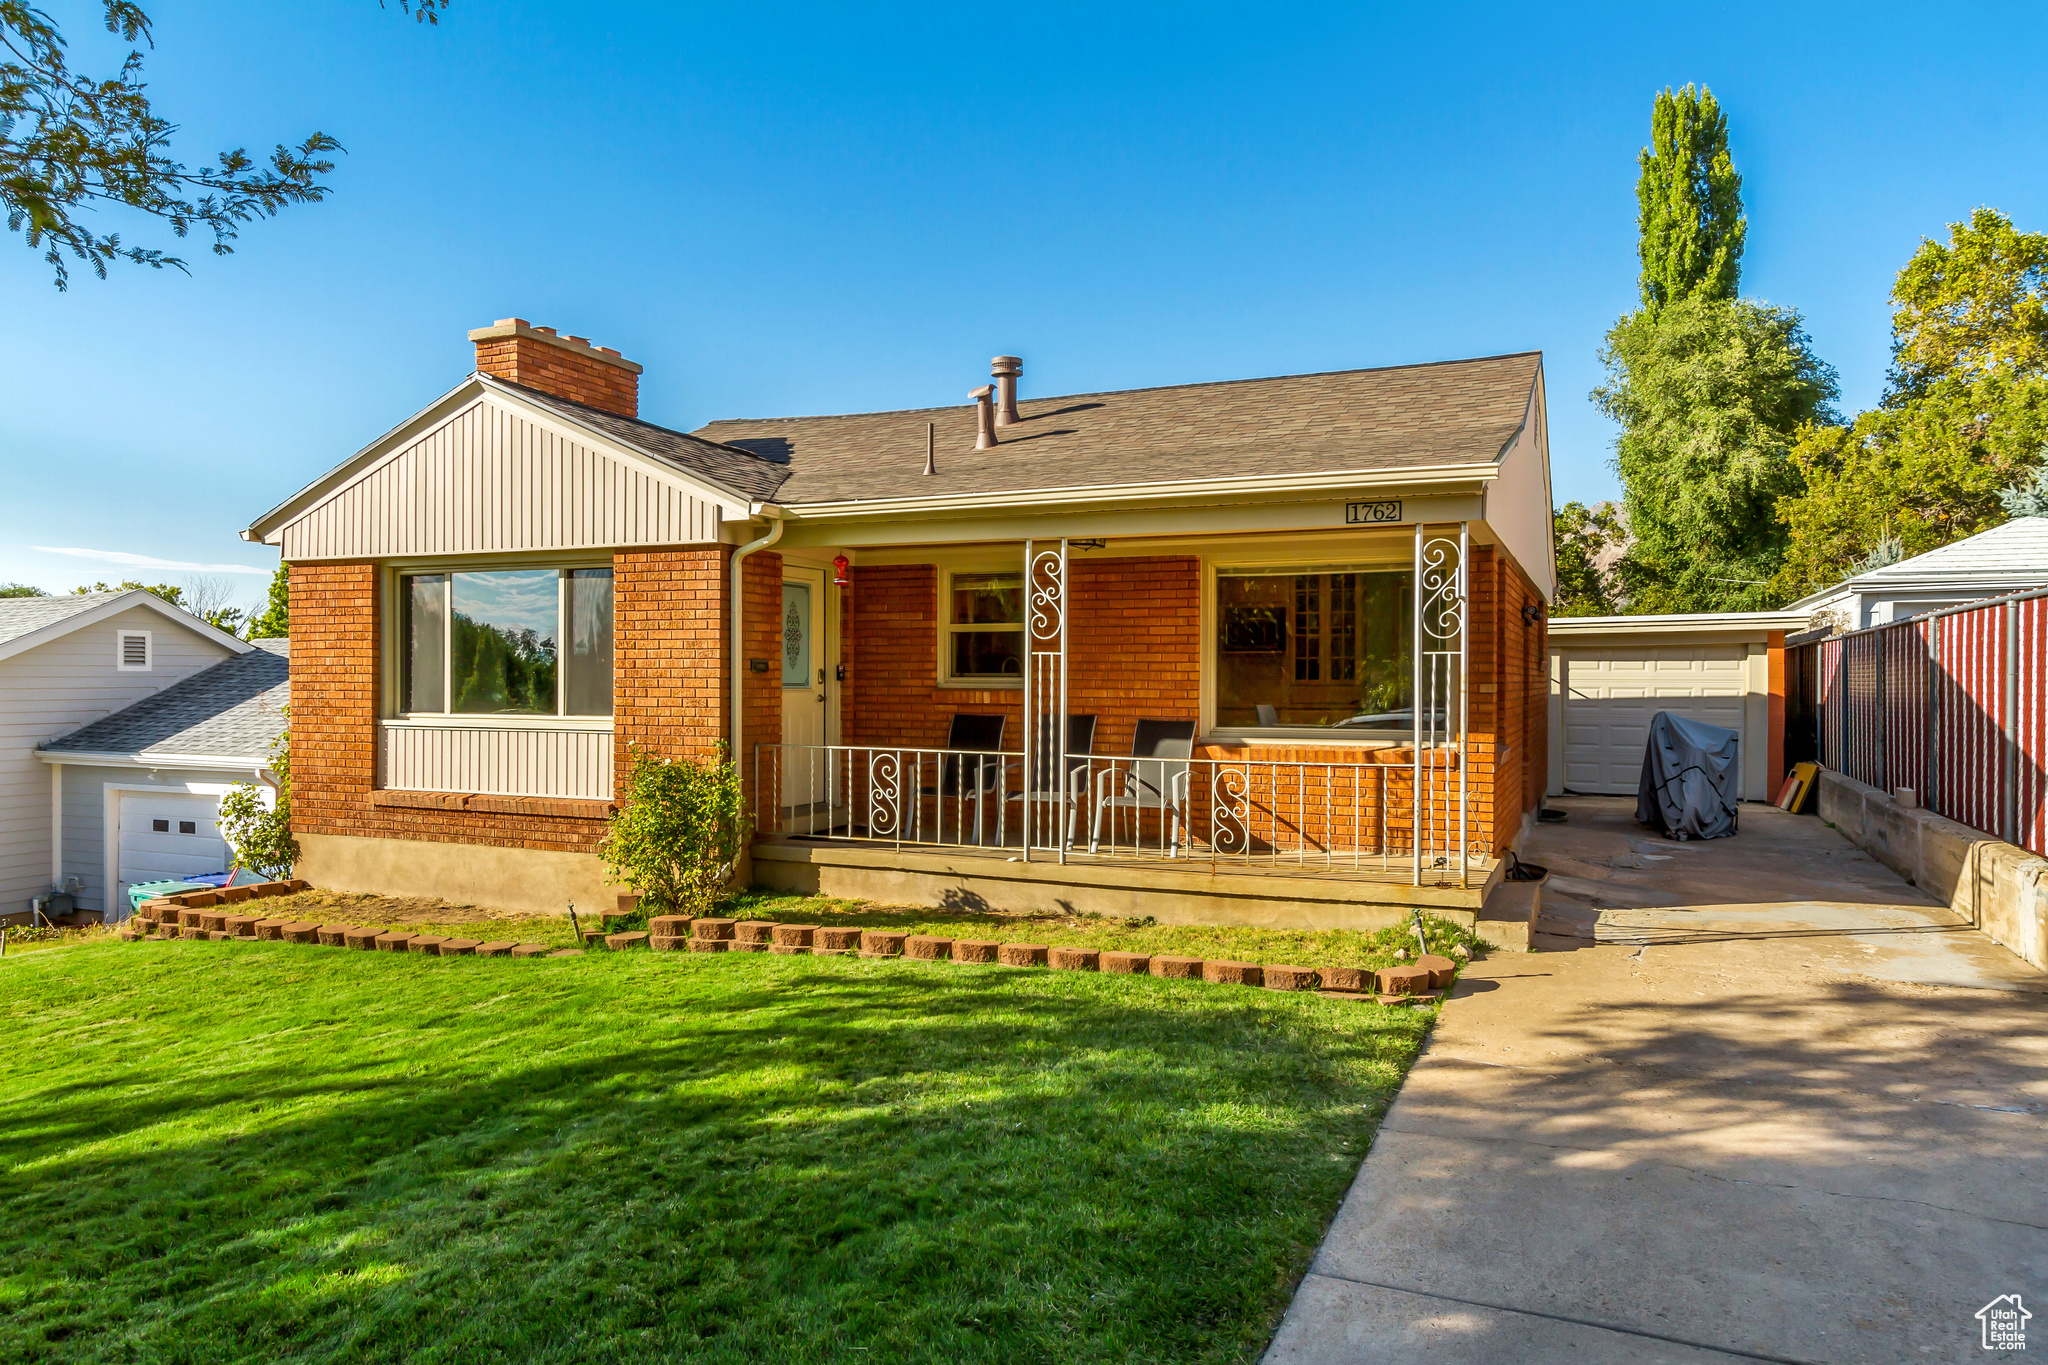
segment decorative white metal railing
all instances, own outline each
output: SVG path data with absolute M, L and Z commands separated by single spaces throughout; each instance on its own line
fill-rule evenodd
M 1206 862 L 1214 868 L 1259 867 L 1386 873 L 1411 870 L 1417 857 L 1433 847 L 1431 831 L 1457 819 L 1455 807 L 1415 819 L 1414 785 L 1418 771 L 1427 790 L 1447 791 L 1456 755 L 1438 752 L 1418 770 L 1411 761 L 1350 763 L 1066 756 L 1058 793 L 1026 784 L 1027 754 L 885 746 L 757 745 L 754 755 L 755 827 L 763 834 L 860 842 L 893 848 L 966 847 L 1023 850 L 1027 836 L 1058 856 Z M 828 792 L 826 799 L 788 804 L 783 792 Z

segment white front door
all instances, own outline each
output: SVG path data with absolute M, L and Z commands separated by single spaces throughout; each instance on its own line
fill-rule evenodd
M 117 888 L 109 903 L 109 920 L 127 914 L 127 891 L 131 885 L 227 871 L 229 851 L 218 825 L 218 799 L 214 796 L 128 792 L 119 795 Z
M 1622 648 L 1575 648 L 1562 650 L 1564 789 L 1591 794 L 1633 794 L 1637 791 L 1652 717 L 1659 711 L 1732 729 L 1745 738 L 1745 647 L 1741 645 L 1644 645 Z
M 830 628 L 826 582 L 822 571 L 786 565 L 783 585 L 781 626 L 782 736 L 785 747 L 783 757 L 783 803 L 787 806 L 807 806 L 825 797 L 827 764 L 819 747 L 829 744 L 828 678 L 837 652 L 829 648 Z

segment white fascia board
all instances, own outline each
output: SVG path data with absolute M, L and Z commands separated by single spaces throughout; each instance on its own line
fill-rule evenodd
M 12 657 L 139 606 L 152 610 L 176 624 L 237 654 L 248 653 L 256 647 L 163 600 L 147 590 L 131 589 L 96 606 L 0 644 L 0 660 Z
M 556 410 L 532 402 L 515 389 L 475 373 L 256 520 L 240 534 L 247 541 L 279 545 L 283 528 L 317 505 L 370 475 L 432 427 L 452 418 L 466 405 L 484 398 L 516 407 L 524 416 L 578 442 L 593 445 L 655 477 L 681 487 L 732 516 L 746 516 L 749 500 L 624 442 L 613 435 Z
M 1280 500 L 1330 494 L 1341 490 L 1380 491 L 1403 487 L 1436 490 L 1448 485 L 1488 483 L 1498 476 L 1498 467 L 1490 462 L 1387 470 L 1314 472 L 1309 474 L 1031 489 L 951 497 L 874 499 L 841 502 L 782 504 L 782 512 L 790 521 L 819 520 L 915 519 L 935 515 L 1090 505 L 1140 504 L 1176 501 L 1203 503 L 1226 499 L 1269 498 Z
M 235 759 L 205 755 L 146 753 L 119 753 L 38 749 L 35 755 L 43 762 L 54 765 L 128 768 L 158 770 L 224 771 L 258 773 L 265 767 L 266 761 L 259 759 Z
M 1809 613 L 1790 609 L 1778 611 L 1587 617 L 1551 617 L 1547 630 L 1551 638 L 1638 633 L 1681 634 L 1692 632 L 1741 630 L 1760 631 L 1804 629 L 1809 619 Z

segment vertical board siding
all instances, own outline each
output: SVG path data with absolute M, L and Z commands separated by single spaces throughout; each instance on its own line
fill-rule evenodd
M 720 508 L 681 487 L 496 405 L 480 400 L 305 513 L 281 532 L 286 560 L 377 558 L 524 550 L 543 551 L 713 542 L 719 535 Z
M 388 789 L 605 800 L 612 796 L 613 737 L 610 730 L 563 730 L 406 724 L 383 726 L 383 786 Z
M 1913 786 L 1928 810 L 2048 856 L 2048 595 L 2036 594 L 1869 629 L 1795 648 L 1793 668 L 1813 667 L 1819 696 L 1816 720 L 1819 758 L 1825 767 L 1884 790 Z

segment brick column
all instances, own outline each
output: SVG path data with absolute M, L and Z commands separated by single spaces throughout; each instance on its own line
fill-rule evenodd
M 367 797 L 375 782 L 378 667 L 378 609 L 375 565 L 363 562 L 290 566 L 290 591 L 293 614 L 290 675 L 294 833 L 366 834 Z
M 711 758 L 725 732 L 728 620 L 724 599 L 729 549 L 718 546 L 628 551 L 614 554 L 615 675 L 614 682 L 615 773 L 622 791 L 635 745 L 665 757 Z

